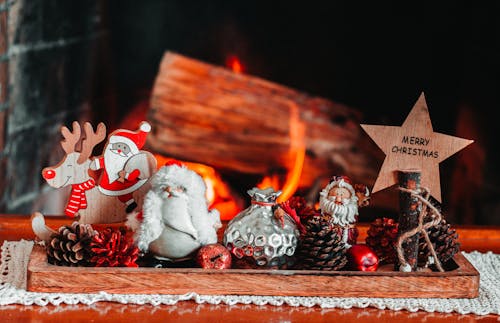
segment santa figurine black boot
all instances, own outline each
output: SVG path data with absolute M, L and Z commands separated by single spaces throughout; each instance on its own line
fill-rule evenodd
M 133 199 L 131 203 L 127 205 L 126 209 L 126 213 L 131 213 L 137 206 L 137 204 Z

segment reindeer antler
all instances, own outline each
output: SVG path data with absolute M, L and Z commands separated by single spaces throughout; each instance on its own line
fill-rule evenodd
M 63 149 L 66 153 L 67 154 L 74 152 L 76 143 L 79 141 L 81 133 L 81 129 L 79 123 L 75 120 L 72 125 L 73 131 L 70 131 L 67 127 L 63 126 L 61 129 L 61 133 L 64 139 L 64 140 L 61 141 L 61 145 Z
M 77 163 L 81 164 L 91 156 L 93 148 L 98 144 L 104 140 L 106 136 L 106 126 L 102 122 L 98 124 L 95 133 L 92 126 L 88 121 L 84 125 L 85 134 L 86 136 L 82 143 L 82 149 L 79 157 Z

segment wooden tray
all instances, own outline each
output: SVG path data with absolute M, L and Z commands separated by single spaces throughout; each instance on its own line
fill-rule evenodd
M 457 254 L 454 259 L 457 268 L 446 272 L 423 272 L 405 273 L 390 271 L 387 267 L 375 272 L 343 271 L 275 270 L 250 270 L 246 269 L 208 270 L 197 268 L 174 268 L 170 269 L 152 268 L 106 268 L 84 267 L 64 267 L 48 264 L 45 249 L 35 245 L 28 266 L 28 290 L 36 292 L 80 293 L 94 293 L 102 291 L 110 293 L 133 294 L 182 294 L 190 292 L 207 295 L 261 295 L 284 296 L 320 296 L 343 297 L 385 297 L 404 298 L 411 297 L 426 298 L 430 297 L 445 298 L 473 298 L 478 296 L 479 280 L 479 273 L 462 254 Z

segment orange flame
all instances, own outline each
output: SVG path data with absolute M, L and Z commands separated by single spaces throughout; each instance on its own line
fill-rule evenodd
M 240 60 L 237 56 L 233 55 L 230 55 L 226 60 L 226 66 L 231 69 L 232 69 L 232 71 L 239 74 L 244 72 L 244 67 Z
M 277 202 L 280 203 L 286 201 L 294 194 L 298 187 L 302 171 L 305 158 L 305 143 L 304 139 L 305 135 L 305 126 L 300 118 L 300 113 L 297 105 L 291 102 L 290 105 L 289 130 L 290 146 L 289 152 L 290 160 L 294 160 L 290 164 L 285 181 L 282 187 L 282 194 L 278 197 Z M 276 190 L 278 190 L 280 185 L 278 175 L 272 175 L 270 176 L 265 176 L 261 182 L 256 186 L 260 188 L 272 187 Z
M 273 189 L 278 190 L 281 185 L 281 181 L 279 176 L 276 174 L 272 174 L 274 175 L 268 175 L 262 178 L 261 182 L 259 182 L 256 186 L 261 189 L 266 189 L 264 188 L 270 187 L 275 188 Z
M 196 172 L 202 177 L 206 185 L 206 196 L 210 209 L 215 208 L 220 212 L 221 220 L 231 220 L 236 214 L 242 210 L 242 206 L 239 205 L 232 195 L 229 187 L 220 177 L 214 168 L 203 164 L 181 161 L 187 168 Z M 175 159 L 158 154 L 154 154 L 159 166 L 160 167 Z

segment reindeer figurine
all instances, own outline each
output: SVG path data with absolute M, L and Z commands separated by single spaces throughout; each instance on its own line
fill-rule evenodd
M 99 184 L 99 177 L 97 180 L 90 175 L 93 164 L 97 163 L 97 158 L 91 158 L 93 148 L 106 138 L 106 128 L 103 123 L 99 123 L 95 131 L 90 123 L 86 122 L 84 126 L 84 137 L 79 124 L 76 120 L 72 126 L 72 132 L 66 127 L 61 127 L 61 133 L 64 139 L 60 144 L 67 155 L 56 165 L 42 169 L 42 176 L 51 187 L 60 188 L 72 185 L 72 190 L 65 211 L 66 216 L 73 217 L 82 223 L 112 223 L 125 221 L 127 212 L 123 202 L 116 197 L 103 194 L 96 183 Z M 141 151 L 140 155 L 131 162 L 139 171 L 142 175 L 144 184 L 132 192 L 134 200 L 141 206 L 145 194 L 150 186 L 148 179 L 156 169 L 156 160 L 150 152 Z M 81 139 L 81 151 L 76 150 L 77 144 Z M 145 161 L 140 163 L 137 161 Z

